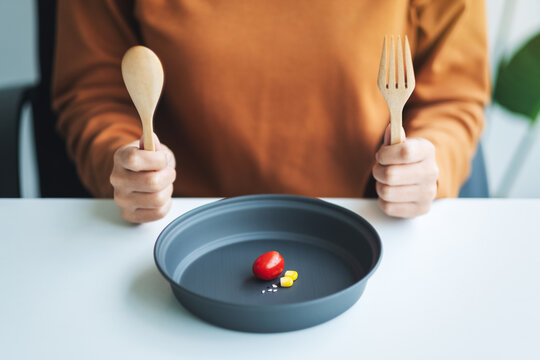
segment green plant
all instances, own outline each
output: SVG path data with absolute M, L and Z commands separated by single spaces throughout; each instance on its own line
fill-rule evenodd
M 529 152 L 534 142 L 536 129 L 540 113 L 540 32 L 529 40 L 513 54 L 509 60 L 503 59 L 499 65 L 497 73 L 493 95 L 493 101 L 508 110 L 519 115 L 529 122 L 529 126 L 513 157 L 497 192 L 497 196 L 503 197 L 507 195 Z
M 505 108 L 511 111 L 522 115 L 534 123 L 537 120 L 540 113 L 540 32 L 528 41 L 513 55 L 509 61 L 502 60 L 498 70 L 493 96 L 493 100 Z

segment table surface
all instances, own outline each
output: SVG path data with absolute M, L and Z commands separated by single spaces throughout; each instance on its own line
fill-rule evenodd
M 392 219 L 381 213 L 373 200 L 327 199 L 358 213 L 372 223 L 383 240 L 383 256 L 380 266 L 368 283 L 364 294 L 355 305 L 339 317 L 313 328 L 281 334 L 249 334 L 222 329 L 206 323 L 191 315 L 176 302 L 166 281 L 160 276 L 153 262 L 153 246 L 159 232 L 174 218 L 190 209 L 216 199 L 175 199 L 171 212 L 165 219 L 149 224 L 133 225 L 123 222 L 114 203 L 110 200 L 2 199 L 0 203 L 0 359 L 99 359 L 112 357 L 130 359 L 329 359 L 540 359 L 540 242 L 539 229 L 540 200 L 454 199 L 436 201 L 430 213 L 412 220 Z

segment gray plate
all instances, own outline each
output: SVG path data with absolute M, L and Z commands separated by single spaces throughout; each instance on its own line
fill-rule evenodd
M 286 195 L 255 195 L 220 200 L 185 213 L 170 223 L 158 237 L 154 251 L 155 260 L 159 270 L 170 283 L 174 294 L 184 307 L 197 316 L 215 325 L 236 330 L 254 332 L 278 332 L 296 330 L 322 323 L 342 313 L 355 303 L 363 292 L 368 278 L 375 270 L 381 258 L 381 241 L 373 227 L 360 216 L 346 209 L 318 199 Z M 285 260 L 285 270 L 296 270 L 300 275 L 291 288 L 272 287 L 280 280 L 264 281 L 255 278 L 251 271 L 252 262 L 261 254 L 273 250 L 280 252 Z

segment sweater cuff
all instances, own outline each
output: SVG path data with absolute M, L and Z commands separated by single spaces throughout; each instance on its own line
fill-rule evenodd
M 105 113 L 92 118 L 89 122 L 101 125 L 101 129 L 95 132 L 90 136 L 83 136 L 83 138 L 92 139 L 87 143 L 81 143 L 75 151 L 76 162 L 78 165 L 77 169 L 82 182 L 95 198 L 109 198 L 113 197 L 113 188 L 110 182 L 110 177 L 114 163 L 114 154 L 117 149 L 141 138 L 142 132 L 140 121 L 131 115 L 119 113 Z M 90 130 L 91 125 L 85 132 Z
M 436 163 L 439 171 L 439 176 L 437 182 L 437 193 L 436 198 L 454 198 L 458 196 L 460 188 L 469 175 L 471 170 L 471 163 L 470 158 L 466 155 L 470 152 L 468 148 L 466 149 L 461 148 L 466 146 L 462 144 L 453 137 L 442 133 L 433 133 L 433 131 L 420 131 L 409 132 L 408 137 L 418 137 L 423 138 L 431 142 L 435 148 Z

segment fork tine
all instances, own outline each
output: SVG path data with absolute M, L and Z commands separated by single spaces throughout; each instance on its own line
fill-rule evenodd
M 405 36 L 405 63 L 406 69 L 407 85 L 406 87 L 410 89 L 414 89 L 415 85 L 415 78 L 413 65 L 412 60 L 411 52 L 407 36 Z
M 405 82 L 404 65 L 404 61 L 402 43 L 401 37 L 399 34 L 397 37 L 397 59 L 396 57 L 397 65 L 397 79 L 398 77 L 397 87 L 403 89 L 405 88 Z
M 396 74 L 395 53 L 395 46 L 394 37 L 392 34 L 391 39 L 390 50 L 389 69 L 388 86 L 391 90 L 396 88 Z
M 387 36 L 385 35 L 384 39 L 382 52 L 378 76 L 378 86 L 381 90 L 386 88 L 387 80 L 387 71 L 388 73 L 387 64 Z

